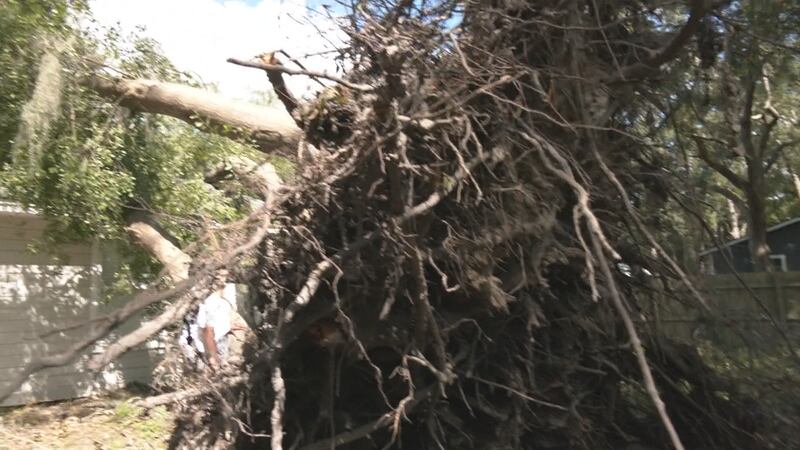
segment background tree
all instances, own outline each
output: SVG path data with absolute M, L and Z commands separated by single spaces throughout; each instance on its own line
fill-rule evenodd
M 681 143 L 693 148 L 696 155 L 717 174 L 709 192 L 722 196 L 731 204 L 726 208 L 732 212 L 731 225 L 738 223 L 736 215 L 739 211 L 746 217 L 747 232 L 750 237 L 754 265 L 757 270 L 771 270 L 766 229 L 769 222 L 784 220 L 791 216 L 779 214 L 781 204 L 796 205 L 794 196 L 779 195 L 793 184 L 789 166 L 779 167 L 797 143 L 797 123 L 792 117 L 792 103 L 798 78 L 794 30 L 799 15 L 795 2 L 735 2 L 715 15 L 706 19 L 700 32 L 694 69 L 684 81 L 684 88 L 677 98 L 683 103 L 673 112 L 677 135 L 683 135 L 688 142 Z

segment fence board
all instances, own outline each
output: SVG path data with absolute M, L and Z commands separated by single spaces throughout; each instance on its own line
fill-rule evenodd
M 705 295 L 711 311 L 707 312 L 692 306 L 685 307 L 674 302 L 666 302 L 658 308 L 658 323 L 663 332 L 679 340 L 692 341 L 698 338 L 708 338 L 728 347 L 734 348 L 744 346 L 766 347 L 782 345 L 783 339 L 780 332 L 773 324 L 773 319 L 783 332 L 796 341 L 800 334 L 800 272 L 783 272 L 769 273 L 740 273 L 741 281 L 733 274 L 704 276 L 698 283 Z

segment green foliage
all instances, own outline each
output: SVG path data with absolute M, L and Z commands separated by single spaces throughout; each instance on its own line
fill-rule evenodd
M 761 404 L 785 418 L 789 419 L 795 429 L 800 423 L 800 406 L 797 388 L 800 383 L 800 370 L 794 360 L 782 346 L 765 351 L 760 351 L 748 349 L 726 350 L 710 342 L 703 341 L 698 346 L 698 350 L 703 357 L 718 373 L 726 378 L 734 381 L 738 389 L 750 396 L 758 399 Z
M 794 1 L 767 2 L 753 1 L 731 2 L 714 17 L 707 18 L 676 75 L 665 79 L 659 93 L 650 92 L 643 96 L 653 105 L 641 122 L 643 132 L 649 128 L 655 142 L 661 146 L 667 162 L 663 166 L 669 175 L 678 179 L 677 200 L 670 202 L 661 239 L 684 263 L 695 264 L 697 251 L 714 245 L 714 239 L 700 223 L 703 219 L 722 242 L 732 238 L 733 219 L 728 201 L 733 193 L 741 199 L 735 203 L 740 227 L 747 223 L 747 198 L 741 190 L 699 158 L 694 134 L 709 138 L 706 146 L 713 159 L 742 176 L 748 176 L 748 161 L 741 146 L 741 121 L 745 104 L 743 100 L 746 87 L 751 81 L 755 82 L 752 120 L 754 141 L 757 146 L 767 130 L 766 125 L 771 116 L 763 114 L 768 99 L 781 117 L 770 131 L 764 153 L 757 163 L 767 168 L 765 182 L 768 225 L 800 215 L 800 204 L 791 175 L 800 169 L 800 145 L 781 145 L 800 140 L 800 123 L 795 112 L 800 93 L 800 50 L 797 38 L 797 25 L 800 21 L 800 5 Z M 773 157 L 780 146 L 782 152 Z
M 0 85 L 0 190 L 3 196 L 37 208 L 51 220 L 48 241 L 51 248 L 65 242 L 95 239 L 124 241 L 125 215 L 140 208 L 152 211 L 182 245 L 194 240 L 197 229 L 210 221 L 227 222 L 242 216 L 235 203 L 203 182 L 203 172 L 230 154 L 250 154 L 252 150 L 226 139 L 204 134 L 177 120 L 124 110 L 82 87 L 78 80 L 87 73 L 97 73 L 99 62 L 108 61 L 117 76 L 144 78 L 198 85 L 189 75 L 177 69 L 162 53 L 157 42 L 141 35 L 124 36 L 118 29 L 92 30 L 75 29 L 71 24 L 92 22 L 85 7 L 73 2 L 51 0 L 27 1 L 0 2 Z M 43 49 L 42 43 L 48 39 L 72 42 L 58 54 L 59 62 L 65 69 L 62 73 L 60 111 L 48 123 L 40 157 L 23 164 L 11 159 L 13 142 L 20 129 L 20 117 L 34 90 Z M 114 291 L 125 291 L 159 269 L 131 245 L 121 245 L 126 261 Z
M 62 36 L 68 32 L 69 2 L 65 0 L 7 0 L 0 3 L 0 81 L 0 164 L 8 162 L 10 146 L 17 132 L 21 108 L 28 100 L 33 90 L 39 58 L 44 50 L 42 38 L 49 35 Z M 72 8 L 82 8 L 82 2 L 73 2 Z

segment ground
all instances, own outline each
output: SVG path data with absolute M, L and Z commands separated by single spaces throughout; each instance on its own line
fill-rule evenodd
M 167 447 L 167 441 L 172 429 L 172 417 L 164 407 L 155 408 L 146 413 L 131 402 L 136 398 L 133 392 L 121 392 L 106 396 L 4 409 L 0 409 L 0 450 L 25 448 L 32 449 L 162 449 Z

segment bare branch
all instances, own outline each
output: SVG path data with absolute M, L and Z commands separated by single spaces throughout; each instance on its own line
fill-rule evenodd
M 690 280 L 688 276 L 672 257 L 667 253 L 648 229 L 638 213 L 633 207 L 630 197 L 622 184 L 614 173 L 608 166 L 602 157 L 593 141 L 591 142 L 593 153 L 605 175 L 615 187 L 622 198 L 627 211 L 639 229 L 645 236 L 650 244 L 679 276 L 685 287 L 686 286 L 698 302 L 706 311 L 710 311 L 707 301 Z
M 0 388 L 0 403 L 4 400 L 21 386 L 29 376 L 46 368 L 62 366 L 71 362 L 82 352 L 107 335 L 114 329 L 136 313 L 150 305 L 183 293 L 192 287 L 197 281 L 194 277 L 190 277 L 169 290 L 158 292 L 146 291 L 138 295 L 119 309 L 98 320 L 93 321 L 94 325 L 83 339 L 77 341 L 64 352 L 44 356 L 33 360 L 20 370 L 11 378 L 11 382 L 4 387 Z
M 207 294 L 206 288 L 197 295 L 190 296 L 181 299 L 169 307 L 161 314 L 155 318 L 143 324 L 137 329 L 119 339 L 108 347 L 105 352 L 92 358 L 88 365 L 89 369 L 96 371 L 104 367 L 112 361 L 131 349 L 145 342 L 156 333 L 162 330 L 179 318 L 183 317 L 194 303 Z M 269 229 L 271 217 L 269 213 L 274 203 L 267 201 L 261 211 L 256 211 L 251 215 L 263 218 L 260 226 L 249 238 L 246 242 L 225 254 L 219 262 L 213 263 L 206 269 L 206 273 L 212 273 L 221 267 L 224 267 L 232 261 L 256 246 L 263 240 Z
M 622 319 L 625 328 L 629 336 L 643 379 L 645 387 L 655 406 L 659 416 L 668 433 L 671 441 L 676 450 L 685 450 L 681 440 L 668 414 L 664 403 L 659 394 L 642 344 L 635 326 L 625 306 L 610 269 L 607 261 L 602 253 L 602 247 L 599 239 L 593 239 L 595 254 L 610 292 L 610 296 L 615 308 Z
M 705 144 L 705 138 L 697 135 L 692 135 L 692 137 L 696 143 L 698 151 L 698 156 L 712 168 L 729 181 L 733 185 L 738 188 L 743 190 L 746 189 L 747 181 L 742 177 L 734 172 L 727 166 L 722 164 L 710 155 Z
M 227 62 L 238 65 L 247 67 L 256 68 L 268 71 L 285 73 L 291 75 L 303 75 L 317 79 L 325 79 L 336 83 L 353 90 L 368 92 L 374 90 L 372 86 L 350 82 L 342 78 L 322 72 L 289 68 L 281 65 L 269 64 L 258 61 L 248 61 L 235 58 L 229 58 Z
M 137 346 L 145 342 L 152 336 L 186 315 L 197 299 L 193 296 L 184 296 L 168 307 L 160 314 L 155 318 L 145 322 L 132 332 L 119 339 L 107 347 L 104 352 L 91 358 L 86 367 L 93 371 L 98 371 L 115 359 L 124 353 Z M 202 297 L 205 293 L 204 292 L 196 298 Z
M 690 8 L 689 17 L 686 22 L 671 41 L 661 49 L 653 53 L 651 57 L 645 61 L 640 62 L 624 67 L 619 71 L 619 75 L 611 80 L 610 82 L 643 78 L 649 76 L 653 73 L 663 64 L 677 57 L 678 55 L 695 34 L 700 26 L 705 15 L 709 12 L 712 7 L 707 0 L 692 0 Z
M 593 258 L 600 268 L 614 306 L 621 318 L 628 334 L 642 375 L 645 387 L 655 406 L 661 420 L 670 437 L 672 443 L 676 450 L 683 450 L 684 447 L 666 410 L 664 403 L 657 390 L 647 359 L 644 349 L 635 326 L 627 310 L 616 284 L 606 253 L 615 254 L 595 216 L 588 206 L 588 195 L 583 187 L 578 183 L 563 157 L 557 153 L 556 149 L 546 143 L 540 143 L 540 149 L 541 157 L 547 169 L 567 183 L 573 190 L 579 201 L 575 208 L 581 212 L 586 221 L 592 246 Z M 546 153 L 560 164 L 561 169 L 556 168 L 548 161 Z M 538 143 L 535 139 L 522 133 L 523 137 L 533 144 Z M 611 172 L 612 179 L 617 179 Z

